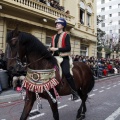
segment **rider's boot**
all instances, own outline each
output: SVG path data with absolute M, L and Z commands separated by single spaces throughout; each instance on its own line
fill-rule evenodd
M 75 100 L 79 99 L 79 96 L 76 89 L 73 77 L 72 76 L 68 78 L 67 79 L 67 80 L 70 86 L 72 95 L 73 95 L 73 100 Z

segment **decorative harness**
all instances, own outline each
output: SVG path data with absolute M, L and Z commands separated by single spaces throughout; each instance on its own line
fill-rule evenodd
M 48 91 L 52 88 L 53 88 L 60 83 L 55 79 L 55 69 L 39 70 L 33 70 L 29 68 L 27 70 L 27 74 L 23 82 L 23 87 L 24 87 L 30 91 L 40 93 L 42 93 L 47 90 Z

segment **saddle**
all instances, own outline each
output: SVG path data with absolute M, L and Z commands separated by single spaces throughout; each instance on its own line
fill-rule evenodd
M 62 69 L 60 64 L 63 62 L 63 58 L 59 56 L 55 56 L 56 59 L 58 64 L 59 70 L 60 78 L 62 78 Z M 70 70 L 71 75 L 73 75 L 72 69 L 73 67 L 73 62 L 71 57 L 69 55 L 69 58 Z

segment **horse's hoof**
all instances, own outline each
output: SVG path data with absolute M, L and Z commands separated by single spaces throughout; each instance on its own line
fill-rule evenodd
M 81 116 L 75 120 L 83 120 L 85 118 L 85 114 L 81 114 Z

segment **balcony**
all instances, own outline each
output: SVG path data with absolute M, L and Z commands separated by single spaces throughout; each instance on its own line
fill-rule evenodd
M 29 18 L 31 19 L 35 19 L 32 21 L 39 22 L 40 22 L 41 19 L 45 18 L 49 21 L 50 25 L 53 25 L 54 24 L 54 20 L 59 17 L 64 17 L 67 21 L 69 29 L 70 28 L 74 26 L 75 24 L 75 22 L 74 17 L 63 12 L 52 7 L 48 6 L 47 5 L 40 2 L 36 2 L 35 0 L 0 0 L 0 5 L 2 5 L 2 8 L 1 13 L 9 16 L 10 15 L 20 18 L 23 17 L 21 18 L 29 20 Z

